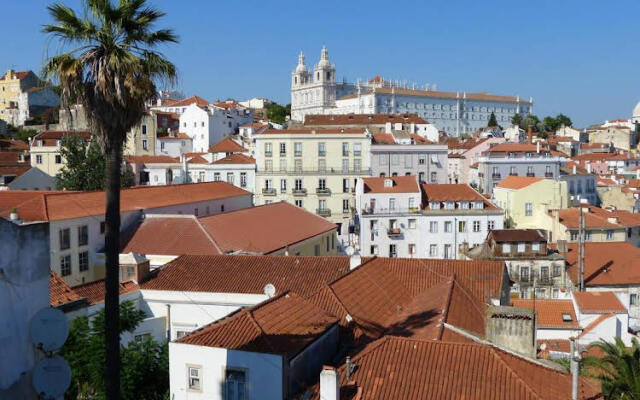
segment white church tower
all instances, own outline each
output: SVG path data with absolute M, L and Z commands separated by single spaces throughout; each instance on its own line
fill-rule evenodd
M 305 64 L 305 55 L 301 52 L 298 57 L 298 64 L 292 73 L 291 94 L 291 116 L 292 120 L 302 122 L 306 114 L 322 114 L 326 113 L 328 109 L 335 107 L 336 88 L 335 77 L 335 66 L 330 63 L 327 49 L 324 45 L 321 52 L 321 58 L 314 68 L 313 73 L 308 70 Z

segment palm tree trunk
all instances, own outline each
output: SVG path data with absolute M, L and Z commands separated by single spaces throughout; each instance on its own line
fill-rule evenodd
M 122 152 L 122 143 L 116 138 L 113 143 L 107 146 L 105 179 L 106 193 L 105 238 L 106 271 L 105 286 L 105 333 L 106 355 L 106 375 L 105 379 L 107 400 L 118 400 L 120 395 L 120 354 L 119 331 L 119 244 L 120 222 L 120 183 Z

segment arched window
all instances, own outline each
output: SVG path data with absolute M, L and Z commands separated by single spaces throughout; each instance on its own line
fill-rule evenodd
M 294 77 L 294 83 L 297 84 L 298 82 L 298 81 L 297 77 Z
M 319 82 L 320 78 L 320 74 L 321 73 L 317 72 L 317 78 L 316 78 Z
M 326 74 L 326 79 L 329 80 L 330 80 L 331 76 L 331 72 L 328 71 Z

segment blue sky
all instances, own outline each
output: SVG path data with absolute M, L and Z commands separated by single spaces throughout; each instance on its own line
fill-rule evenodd
M 322 44 L 327 44 L 339 78 L 346 76 L 349 80 L 366 79 L 378 74 L 389 78 L 437 84 L 440 91 L 481 91 L 534 97 L 536 114 L 540 116 L 562 112 L 570 116 L 579 128 L 609 118 L 627 118 L 640 98 L 640 53 L 637 17 L 640 13 L 640 0 L 597 1 L 593 0 L 531 1 L 347 1 L 206 1 L 202 0 L 160 1 L 154 3 L 168 13 L 163 25 L 174 28 L 181 38 L 181 44 L 162 49 L 180 71 L 179 89 L 188 95 L 196 93 L 210 100 L 232 98 L 269 97 L 283 103 L 289 102 L 290 70 L 295 67 L 298 51 L 303 50 L 307 56 L 307 66 L 318 61 Z M 50 0 L 3 1 L 2 15 L 21 15 L 25 18 L 3 18 L 0 34 L 3 39 L 0 55 L 0 72 L 9 68 L 39 70 L 47 53 L 47 45 L 39 26 L 50 21 L 44 8 Z M 79 0 L 66 0 L 68 4 L 77 5 Z

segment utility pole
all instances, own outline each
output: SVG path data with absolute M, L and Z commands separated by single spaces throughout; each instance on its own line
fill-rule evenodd
M 578 347 L 575 337 L 570 337 L 570 367 L 572 378 L 572 400 L 578 400 L 579 382 L 579 368 L 580 356 L 578 351 Z
M 580 292 L 584 291 L 584 245 L 585 227 L 585 223 L 583 211 L 582 207 L 580 205 L 579 210 L 579 218 L 578 241 L 578 258 L 579 280 L 579 290 Z

